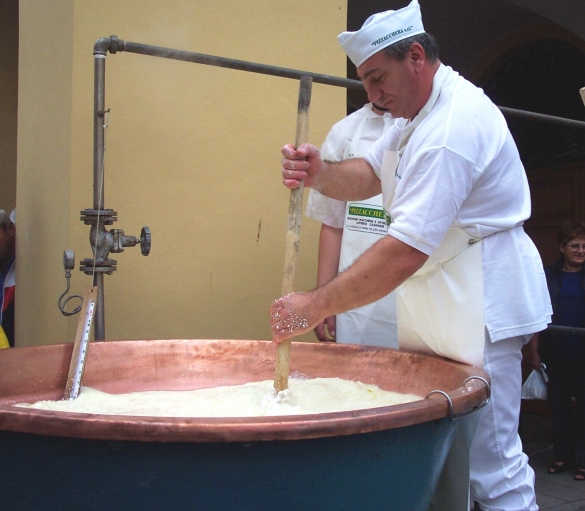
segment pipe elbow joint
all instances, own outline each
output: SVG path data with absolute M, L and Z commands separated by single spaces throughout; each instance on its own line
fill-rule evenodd
M 124 50 L 124 41 L 119 39 L 116 35 L 112 35 L 108 38 L 101 38 L 94 44 L 94 48 L 93 55 L 106 55 L 108 51 L 113 54 Z
M 96 55 L 106 55 L 110 47 L 111 42 L 110 38 L 100 38 L 94 45 L 94 49 L 93 54 Z

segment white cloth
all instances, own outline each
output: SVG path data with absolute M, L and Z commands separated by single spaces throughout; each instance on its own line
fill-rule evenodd
M 396 289 L 398 328 L 400 348 L 424 353 L 435 354 L 478 367 L 483 365 L 485 334 L 481 256 L 482 239 L 469 245 L 470 237 L 462 228 L 450 228 L 440 246 L 417 272 Z M 439 298 L 429 300 L 429 296 Z M 442 257 L 435 258 L 440 252 Z
M 431 254 L 421 268 L 396 289 L 399 348 L 438 355 L 479 367 L 483 365 L 485 323 L 484 318 L 481 239 L 472 238 L 462 227 L 450 227 L 444 236 L 439 247 Z M 395 176 L 399 158 L 398 151 L 384 151 L 381 179 L 384 184 L 384 203 L 391 206 L 395 192 Z M 440 297 L 440 300 L 429 300 L 429 297 Z
M 400 118 L 364 158 L 379 176 L 385 150 L 398 151 L 401 156 L 395 175 L 396 191 L 392 204 L 386 204 L 386 183 L 382 183 L 386 211 L 393 220 L 388 229 L 389 234 L 429 255 L 438 247 L 450 227 L 463 227 L 472 237 L 483 238 L 482 255 L 485 321 L 492 342 L 519 335 L 529 334 L 545 329 L 552 313 L 541 260 L 537 250 L 522 228 L 522 224 L 530 215 L 530 196 L 526 176 L 514 142 L 501 113 L 483 92 L 448 67 L 441 65 L 434 78 L 432 94 L 418 116 L 411 122 Z
M 384 48 L 404 39 L 424 32 L 420 8 L 418 0 L 412 0 L 408 6 L 396 11 L 390 10 L 372 15 L 364 23 L 360 30 L 353 32 L 343 32 L 338 36 L 338 40 L 352 62 L 358 67 L 371 56 Z
M 329 198 L 311 188 L 307 204 L 306 215 L 327 225 L 343 229 L 340 257 L 339 271 L 344 271 L 366 250 L 387 234 L 383 211 L 381 195 L 362 201 L 347 202 Z M 398 348 L 395 293 L 391 293 L 385 297 L 372 303 L 336 316 L 336 341 L 342 343 L 365 344 Z M 393 123 L 392 117 L 388 114 L 381 116 L 372 111 L 370 103 L 335 124 L 328 135 L 321 149 L 322 157 L 329 161 L 338 161 L 361 156 L 367 152 L 371 146 Z

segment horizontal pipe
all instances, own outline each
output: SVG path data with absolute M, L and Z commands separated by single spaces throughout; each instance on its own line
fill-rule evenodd
M 133 53 L 183 61 L 210 65 L 214 66 L 246 71 L 269 75 L 295 79 L 299 79 L 303 76 L 308 76 L 312 77 L 314 82 L 353 89 L 364 89 L 361 81 L 320 74 L 306 71 L 302 71 L 274 66 L 196 53 L 137 43 L 118 40 L 118 51 L 125 51 Z
M 565 125 L 571 127 L 585 129 L 585 122 L 571 119 L 554 116 L 521 110 L 514 109 L 500 106 L 499 108 L 504 115 L 508 115 L 526 118 L 526 119 L 531 120 L 540 121 Z
M 361 81 L 316 73 L 232 59 L 150 45 L 125 41 L 116 39 L 117 46 L 116 51 L 125 51 L 133 53 L 183 61 L 203 64 L 276 76 L 294 79 L 299 79 L 304 75 L 312 77 L 314 82 L 357 90 L 365 90 Z M 585 122 L 505 107 L 497 107 L 507 116 L 519 117 L 531 120 L 562 124 L 576 128 L 585 129 Z
M 566 326 L 554 325 L 548 325 L 547 330 L 551 332 L 562 333 L 581 336 L 585 336 L 585 328 L 570 327 Z

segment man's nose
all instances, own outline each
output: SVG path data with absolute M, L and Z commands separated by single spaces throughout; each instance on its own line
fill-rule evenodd
M 382 95 L 380 88 L 376 87 L 367 87 L 366 90 L 368 98 L 369 101 L 374 104 L 378 102 Z

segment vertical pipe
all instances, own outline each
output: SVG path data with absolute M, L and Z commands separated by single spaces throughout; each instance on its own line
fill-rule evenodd
M 95 53 L 94 58 L 94 147 L 93 170 L 93 209 L 98 210 L 103 209 L 104 203 L 104 183 L 103 174 L 104 141 L 105 89 L 105 55 Z
M 93 277 L 93 286 L 98 288 L 98 293 L 94 315 L 94 340 L 100 341 L 105 339 L 105 322 L 104 307 L 103 292 L 104 274 L 101 272 L 96 272 Z M 99 298 L 101 294 L 102 298 Z
M 104 209 L 104 168 L 103 164 L 104 156 L 104 130 L 105 102 L 105 57 L 105 53 L 94 53 L 94 147 L 93 170 L 93 208 L 100 211 Z M 93 286 L 99 289 L 96 306 L 94 328 L 94 340 L 105 340 L 105 296 L 103 272 L 94 272 L 93 281 Z M 96 228 L 97 235 L 103 230 L 102 220 L 98 217 Z M 94 262 L 97 257 L 97 236 L 93 248 Z

